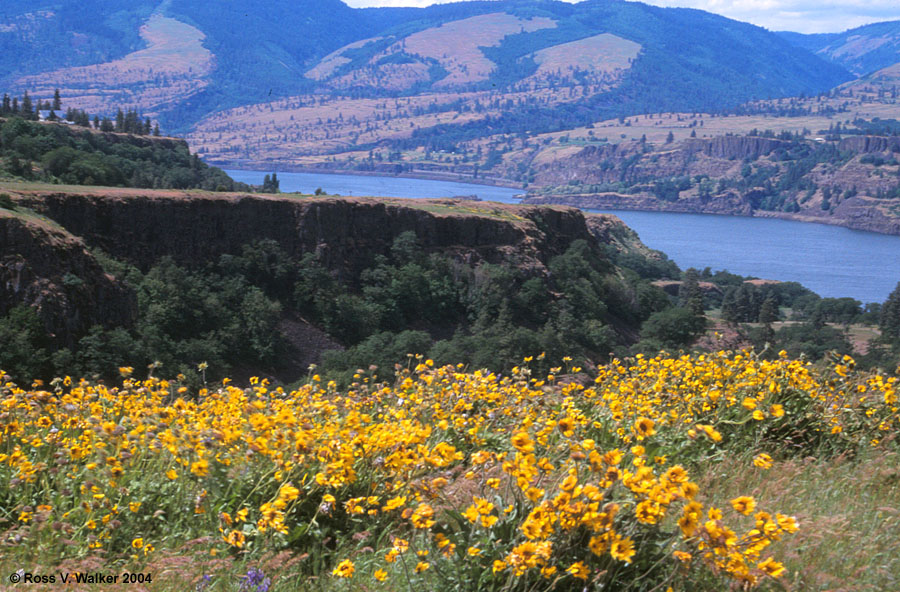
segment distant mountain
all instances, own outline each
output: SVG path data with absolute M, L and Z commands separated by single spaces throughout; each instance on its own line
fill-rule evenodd
M 846 71 L 759 27 L 696 10 L 663 8 L 616 0 L 589 0 L 576 4 L 547 0 L 512 0 L 447 4 L 421 8 L 352 9 L 338 0 L 281 0 L 196 2 L 192 0 L 166 0 L 160 4 L 143 0 L 4 0 L 0 18 L 0 83 L 16 93 L 29 89 L 42 99 L 59 86 L 70 104 L 103 113 L 120 106 L 136 108 L 162 121 L 166 129 L 181 132 L 221 110 L 257 104 L 266 110 L 283 109 L 278 102 L 307 105 L 313 97 L 343 100 L 373 98 L 438 96 L 437 103 L 454 102 L 460 93 L 483 93 L 470 106 L 481 115 L 423 125 L 421 135 L 453 133 L 446 138 L 478 135 L 487 117 L 495 130 L 559 129 L 599 118 L 646 112 L 717 110 L 752 99 L 820 93 L 852 78 Z M 449 113 L 452 108 L 436 106 L 430 109 Z
M 849 30 L 842 33 L 805 35 L 797 33 L 787 32 L 778 33 L 783 38 L 798 47 L 808 50 L 833 63 L 841 66 L 857 76 L 863 76 L 891 66 L 900 62 L 900 21 L 891 21 L 871 24 Z
M 358 92 L 408 89 L 489 88 L 520 83 L 555 68 L 589 77 L 610 70 L 602 58 L 616 51 L 613 47 L 585 45 L 572 49 L 565 44 L 610 34 L 639 47 L 626 52 L 628 61 L 634 62 L 631 74 L 624 82 L 630 91 L 649 90 L 641 85 L 653 84 L 653 103 L 675 100 L 681 102 L 732 103 L 752 95 L 786 96 L 818 89 L 823 90 L 849 78 L 843 68 L 822 68 L 822 63 L 761 28 L 697 10 L 659 8 L 635 2 L 593 0 L 577 4 L 537 1 L 471 2 L 392 12 L 402 22 L 331 54 L 312 74 L 331 88 L 352 88 Z M 702 94 L 684 87 L 703 85 Z M 556 47 L 556 59 L 545 55 Z M 585 51 L 596 59 L 585 59 Z
M 144 0 L 4 0 L 0 5 L 0 80 L 7 85 L 18 76 L 54 70 L 61 68 L 94 64 L 114 60 L 141 48 L 140 26 L 149 18 L 158 2 Z

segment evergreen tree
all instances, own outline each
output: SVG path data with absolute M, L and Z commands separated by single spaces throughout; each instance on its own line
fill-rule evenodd
M 125 116 L 123 112 L 120 107 L 118 110 L 116 115 L 114 131 L 120 133 L 125 131 Z
M 721 306 L 721 313 L 722 317 L 726 322 L 734 324 L 738 323 L 739 321 L 736 304 L 737 288 L 729 287 L 724 294 Z
M 778 319 L 778 310 L 777 303 L 770 292 L 761 306 L 758 317 L 758 321 L 763 324 L 763 338 L 766 343 L 772 343 L 775 337 L 775 333 L 771 324 Z
M 699 271 L 694 268 L 689 268 L 685 273 L 684 278 L 679 289 L 679 305 L 691 311 L 694 316 L 703 317 L 704 313 L 703 295 L 699 285 Z
M 52 109 L 55 111 L 61 110 L 62 106 L 60 93 L 59 89 L 55 89 L 53 100 Z
M 264 178 L 263 184 L 261 190 L 265 193 L 279 193 L 280 189 L 280 182 L 277 177 L 277 173 L 273 173 L 271 176 L 267 174 Z
M 24 94 L 21 106 L 21 110 L 22 116 L 26 119 L 33 119 L 34 115 L 32 101 L 27 91 Z
M 900 284 L 899 282 L 882 306 L 879 325 L 884 340 L 891 343 L 896 343 L 900 342 Z
M 777 303 L 772 295 L 770 293 L 764 301 L 760 308 L 760 311 L 758 317 L 758 322 L 764 324 L 770 324 L 778 319 L 778 310 Z
M 826 326 L 826 316 L 820 303 L 815 306 L 815 307 L 809 319 L 808 324 L 814 329 L 818 331 L 819 330 Z

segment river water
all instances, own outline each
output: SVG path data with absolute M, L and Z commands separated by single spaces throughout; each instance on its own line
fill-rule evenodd
M 825 297 L 851 297 L 864 302 L 883 302 L 900 280 L 900 237 L 851 230 L 840 227 L 774 219 L 675 213 L 603 210 L 619 217 L 639 234 L 642 241 L 650 247 L 664 252 L 683 269 L 690 267 L 724 269 L 737 274 L 784 281 L 796 281 Z M 517 203 L 521 190 L 452 182 L 386 177 L 304 173 L 278 173 L 281 191 L 310 193 L 320 187 L 329 194 L 418 198 L 429 197 L 477 196 L 483 200 Z M 265 172 L 227 170 L 234 180 L 258 185 L 262 183 Z

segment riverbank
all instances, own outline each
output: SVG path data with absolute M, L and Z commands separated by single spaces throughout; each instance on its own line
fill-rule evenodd
M 630 195 L 615 193 L 605 193 L 582 195 L 539 195 L 527 194 L 521 184 L 501 177 L 487 177 L 475 179 L 469 174 L 419 170 L 396 172 L 353 170 L 280 164 L 274 168 L 271 163 L 240 161 L 210 163 L 222 168 L 250 172 L 272 170 L 276 172 L 402 179 L 410 179 L 522 190 L 522 203 L 536 205 L 544 204 L 567 205 L 583 209 L 600 209 L 654 212 L 707 214 L 778 219 L 843 227 L 855 230 L 900 236 L 900 207 L 887 201 L 864 196 L 857 196 L 843 201 L 836 208 L 819 213 L 807 209 L 796 213 L 752 209 L 748 201 L 743 198 L 702 200 L 698 198 L 680 199 L 676 201 L 662 201 L 651 195 L 642 194 Z
M 208 164 L 224 169 L 238 170 L 250 172 L 265 171 L 317 174 L 369 177 L 388 177 L 459 183 L 516 189 L 524 190 L 521 183 L 499 177 L 480 177 L 476 178 L 468 174 L 414 169 L 409 171 L 393 172 L 385 170 L 363 171 L 324 167 L 315 167 L 285 164 L 279 164 L 273 167 L 273 163 L 269 162 L 237 161 L 209 161 Z
M 636 211 L 693 214 L 709 214 L 758 218 L 770 218 L 843 227 L 853 230 L 900 236 L 900 205 L 873 198 L 858 196 L 845 200 L 833 210 L 813 213 L 809 210 L 793 213 L 752 209 L 749 203 L 736 196 L 733 200 L 717 199 L 705 201 L 698 199 L 681 199 L 674 201 L 662 201 L 654 196 L 642 194 L 632 195 L 613 193 L 584 195 L 530 195 L 523 198 L 522 203 L 536 205 L 544 204 L 567 205 L 584 209 Z

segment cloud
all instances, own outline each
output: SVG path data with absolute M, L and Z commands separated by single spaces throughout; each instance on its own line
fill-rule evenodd
M 839 32 L 878 21 L 900 20 L 900 2 L 896 0 L 643 0 L 649 4 L 666 7 L 681 7 L 701 9 L 741 21 L 748 22 L 774 30 L 787 30 L 806 33 Z M 437 3 L 443 3 L 454 0 L 344 0 L 352 7 L 386 6 L 414 6 L 421 7 Z
M 771 30 L 790 30 L 804 33 L 839 32 L 877 21 L 892 20 L 900 20 L 900 4 L 895 0 L 648 0 L 648 3 L 659 6 L 696 8 L 765 27 Z

